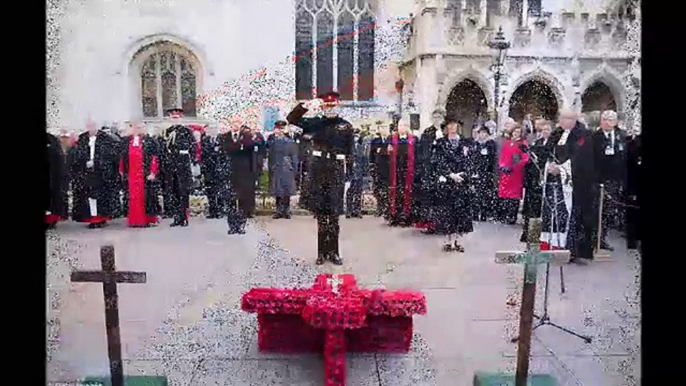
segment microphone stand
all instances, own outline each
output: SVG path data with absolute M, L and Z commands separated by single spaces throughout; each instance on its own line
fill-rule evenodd
M 587 343 L 591 343 L 592 338 L 587 336 L 582 335 L 568 328 L 559 325 L 551 321 L 548 311 L 549 297 L 550 261 L 546 265 L 544 295 L 543 315 L 539 316 L 534 313 L 533 317 L 538 320 L 537 324 L 533 326 L 532 331 L 544 325 L 549 325 L 568 334 L 575 336 L 583 340 Z M 557 245 L 561 245 L 559 226 L 557 226 L 558 219 L 557 204 L 558 206 L 557 195 L 557 190 L 553 190 L 553 205 L 550 207 L 551 215 L 550 225 L 548 233 L 548 245 L 552 248 L 552 240 L 553 224 L 556 224 L 557 232 Z M 546 193 L 548 182 L 548 171 L 546 167 L 541 172 L 543 176 L 541 212 L 541 217 L 546 204 L 550 205 L 547 200 Z M 561 264 L 560 269 L 561 293 L 565 293 L 563 267 Z M 509 340 L 513 343 L 518 342 L 520 337 L 518 336 Z M 568 232 L 569 222 L 568 220 L 565 229 Z M 540 168 L 536 162 L 536 166 L 540 172 Z M 531 155 L 534 153 L 529 150 Z M 535 160 L 538 157 L 534 156 Z

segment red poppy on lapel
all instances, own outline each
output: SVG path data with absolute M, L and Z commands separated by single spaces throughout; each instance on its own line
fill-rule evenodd
M 581 138 L 579 138 L 577 142 L 578 145 L 581 146 L 584 144 L 585 140 L 583 137 Z

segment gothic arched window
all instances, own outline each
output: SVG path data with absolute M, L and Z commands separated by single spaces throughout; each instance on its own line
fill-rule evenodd
M 341 99 L 351 101 L 368 101 L 374 99 L 374 55 L 375 21 L 372 10 L 371 0 L 296 0 L 296 40 L 295 44 L 296 64 L 296 98 L 300 100 L 310 99 L 320 94 L 334 90 L 341 94 Z
M 137 55 L 137 60 L 140 64 L 140 92 L 143 118 L 163 118 L 168 109 L 176 107 L 182 107 L 187 117 L 196 117 L 197 80 L 198 74 L 198 63 L 194 55 L 182 47 L 169 43 L 160 43 L 148 47 Z

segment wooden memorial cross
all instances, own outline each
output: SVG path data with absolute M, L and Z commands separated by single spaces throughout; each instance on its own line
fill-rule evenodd
M 71 282 L 99 282 L 103 283 L 103 289 L 105 305 L 105 323 L 107 336 L 108 350 L 108 355 L 110 363 L 111 382 L 111 386 L 124 386 L 124 377 L 122 359 L 117 286 L 117 283 L 146 283 L 146 272 L 118 271 L 115 270 L 115 260 L 114 247 L 110 245 L 101 246 L 100 252 L 102 271 L 76 271 L 71 273 Z
M 531 383 L 527 383 L 529 376 L 529 367 L 532 331 L 533 325 L 537 275 L 537 266 L 557 261 L 569 261 L 570 253 L 566 250 L 540 251 L 540 238 L 542 230 L 542 222 L 540 218 L 530 220 L 528 234 L 527 251 L 496 251 L 496 264 L 524 264 L 524 280 L 521 303 L 516 373 L 514 379 L 514 386 L 541 385 L 556 386 L 556 381 L 552 376 L 543 374 L 532 375 Z M 512 385 L 512 377 L 500 374 L 477 373 L 474 378 L 474 386 L 497 385 Z

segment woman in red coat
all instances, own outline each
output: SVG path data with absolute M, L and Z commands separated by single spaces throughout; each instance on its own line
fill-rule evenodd
M 516 222 L 520 201 L 523 196 L 523 187 L 525 172 L 525 166 L 529 159 L 528 149 L 528 145 L 526 141 L 522 136 L 522 129 L 521 125 L 515 125 L 512 130 L 510 138 L 505 142 L 499 158 L 499 185 L 498 194 L 502 201 L 503 216 L 507 224 L 514 225 Z

